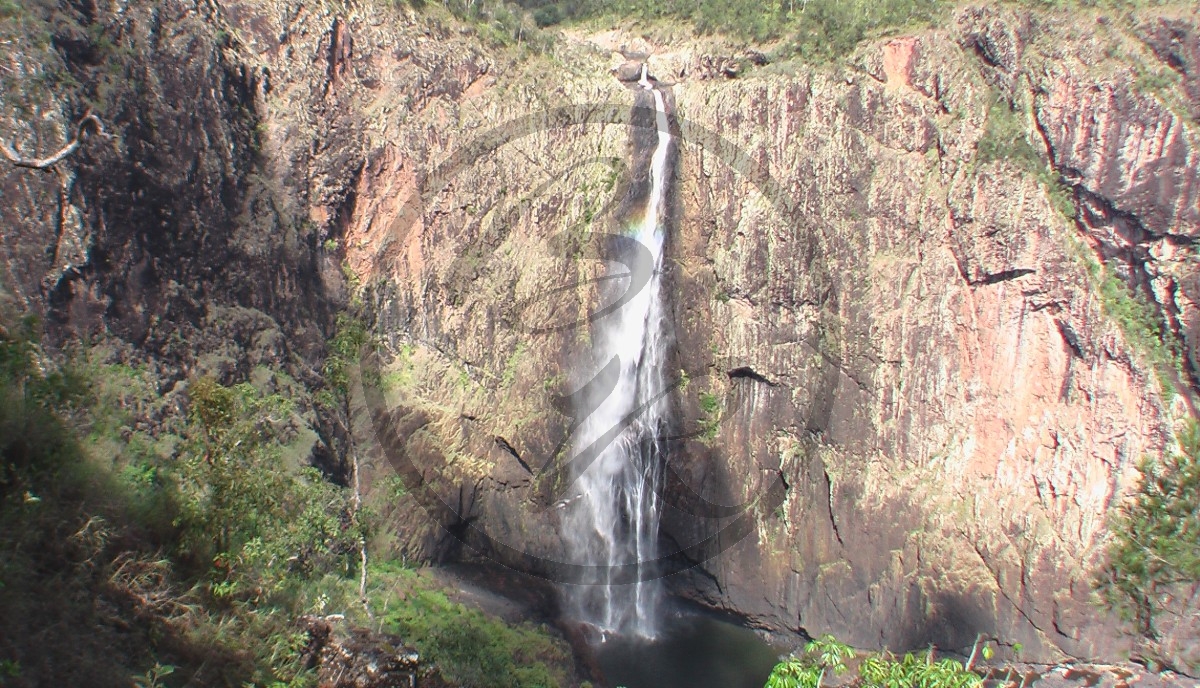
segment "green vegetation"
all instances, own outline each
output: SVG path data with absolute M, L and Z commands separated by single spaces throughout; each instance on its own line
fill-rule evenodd
M 1177 337 L 1163 326 L 1157 307 L 1146 297 L 1133 291 L 1111 265 L 1103 265 L 1095 259 L 1090 249 L 1078 240 L 1072 240 L 1069 252 L 1083 265 L 1099 298 L 1103 313 L 1118 327 L 1135 354 L 1154 371 L 1164 392 L 1175 390 L 1184 377 L 1183 347 Z
M 171 439 L 160 444 L 130 430 L 134 407 L 150 404 L 149 394 L 125 397 L 126 408 L 109 408 L 107 388 L 125 385 L 139 373 L 122 366 L 90 365 L 85 358 L 59 370 L 36 348 L 36 332 L 30 326 L 0 342 L 0 386 L 3 396 L 3 484 L 0 610 L 6 618 L 21 618 L 53 632 L 38 643 L 0 648 L 28 668 L 62 677 L 74 663 L 97 673 L 80 682 L 95 685 L 128 684 L 133 673 L 144 685 L 166 685 L 172 669 L 186 667 L 205 684 L 305 682 L 297 653 L 284 651 L 298 642 L 289 619 L 308 608 L 314 580 L 351 571 L 356 533 L 345 527 L 346 491 L 322 480 L 313 470 L 295 473 L 283 469 L 281 459 L 289 403 L 276 395 L 263 395 L 248 384 L 224 386 L 209 378 L 194 380 L 187 391 L 187 414 L 165 419 Z M 99 599 L 112 616 L 142 635 L 118 657 L 108 656 L 104 617 L 96 619 L 91 599 Z M 145 672 L 122 673 L 121 661 L 152 667 Z M 79 646 L 92 650 L 68 661 L 61 653 L 78 651 Z M 98 640 L 80 642 L 73 634 L 99 635 Z M 48 569 L 62 572 L 46 580 Z
M 862 40 L 892 34 L 906 28 L 941 24 L 956 4 L 945 0 L 774 0 L 765 3 L 752 0 L 654 0 L 646 3 L 629 0 L 570 0 L 564 3 L 545 0 L 518 0 L 519 4 L 532 12 L 533 22 L 539 27 L 549 27 L 560 23 L 600 18 L 611 21 L 668 22 L 685 22 L 702 34 L 720 34 L 755 42 L 776 42 L 775 59 L 795 58 L 820 63 L 845 58 Z M 1105 10 L 1127 10 L 1143 4 L 1164 4 L 1155 0 L 1019 0 L 1020 4 L 1046 10 L 1093 8 Z
M 868 655 L 859 663 L 856 676 L 850 680 L 851 684 L 865 688 L 978 688 L 984 679 L 973 671 L 971 666 L 982 643 L 982 637 L 976 644 L 968 666 L 952 659 L 935 660 L 932 649 L 923 657 L 910 653 L 898 658 L 887 652 Z M 847 671 L 846 661 L 854 655 L 853 649 L 829 635 L 825 635 L 808 643 L 802 656 L 789 658 L 776 665 L 766 684 L 766 688 L 820 688 L 829 673 L 841 674 Z M 990 658 L 990 645 L 982 644 L 985 658 Z
M 821 62 L 845 56 L 864 38 L 888 33 L 902 27 L 930 23 L 941 17 L 951 5 L 940 0 L 792 0 L 763 3 L 750 0 L 660 0 L 652 2 L 633 2 L 629 0 L 575 0 L 563 3 L 543 0 L 524 0 L 521 4 L 532 11 L 538 25 L 547 26 L 570 20 L 581 20 L 599 17 L 641 21 L 680 20 L 691 23 L 699 33 L 723 33 L 739 38 L 757 41 L 780 40 L 784 42 L 778 57 L 793 57 Z
M 39 348 L 37 322 L 30 319 L 11 329 L 0 328 L 0 616 L 8 624 L 0 638 L 0 675 L 37 684 L 115 686 L 254 685 L 311 686 L 314 676 L 300 665 L 307 636 L 294 622 L 298 615 L 340 613 L 359 625 L 369 621 L 360 603 L 363 544 L 378 531 L 378 518 L 346 488 L 327 482 L 314 468 L 290 469 L 282 457 L 297 430 L 294 400 L 243 383 L 227 385 L 206 376 L 189 381 L 183 394 L 161 395 L 152 375 L 142 367 L 110 363 L 112 352 L 78 351 L 58 365 Z M 479 685 L 562 685 L 571 658 L 563 643 L 537 627 L 514 628 L 451 603 L 431 580 L 389 562 L 387 553 L 375 551 L 367 595 L 382 615 L 376 623 L 411 640 L 438 672 Z M 327 389 L 343 389 L 345 367 L 366 337 L 360 324 L 345 318 L 330 343 Z M 470 674 L 475 666 L 501 683 Z
M 945 659 L 934 662 L 931 651 L 924 659 L 909 653 L 898 659 L 887 656 L 873 656 L 864 660 L 859 672 L 865 686 L 869 688 L 908 688 L 919 687 L 954 688 L 972 688 L 982 684 L 982 677 L 968 670 L 962 663 L 952 659 Z
M 792 658 L 777 665 L 768 679 L 767 688 L 818 688 L 822 686 L 827 673 L 840 674 L 845 672 L 847 668 L 844 662 L 855 654 L 853 649 L 835 639 L 832 635 L 827 634 L 806 644 L 804 658 Z
M 1108 548 L 1108 561 L 1098 582 L 1104 601 L 1133 623 L 1137 632 L 1150 639 L 1156 638 L 1155 618 L 1164 610 L 1170 608 L 1169 596 L 1174 586 L 1190 586 L 1200 583 L 1200 427 L 1192 420 L 1178 435 L 1178 449 L 1157 460 L 1145 458 L 1139 468 L 1142 478 L 1135 496 L 1120 509 L 1112 524 L 1114 539 Z
M 1104 267 L 1091 275 L 1097 282 L 1103 312 L 1117 324 L 1128 343 L 1158 374 L 1163 390 L 1173 390 L 1182 373 L 1182 361 L 1181 346 L 1174 336 L 1163 328 L 1156 307 L 1144 297 L 1134 293 L 1110 267 Z
M 552 640 L 546 631 L 530 624 L 509 626 L 451 601 L 444 592 L 423 581 L 413 571 L 393 570 L 403 582 L 414 585 L 403 604 L 384 613 L 384 621 L 418 649 L 422 657 L 437 664 L 443 677 L 458 685 L 480 688 L 508 688 L 515 685 L 524 688 L 547 688 L 566 684 L 569 679 L 560 668 L 570 662 L 569 651 L 562 642 Z
M 1024 114 L 1013 109 L 1009 103 L 1000 98 L 994 98 L 988 111 L 984 133 L 979 142 L 977 150 L 977 162 L 987 163 L 1002 159 L 1011 161 L 1026 171 L 1035 172 L 1045 164 L 1040 154 L 1029 142 L 1027 135 L 1028 127 Z
M 209 377 L 193 382 L 189 391 L 190 410 L 182 444 L 173 464 L 164 467 L 172 480 L 179 507 L 175 522 L 180 530 L 180 553 L 195 565 L 207 567 L 215 597 L 268 602 L 274 593 L 291 593 L 311 575 L 337 571 L 349 574 L 354 568 L 352 555 L 362 534 L 355 532 L 348 492 L 323 480 L 315 468 L 292 473 L 282 466 L 282 438 L 275 428 L 291 411 L 289 402 L 276 395 L 262 395 L 248 383 L 226 388 Z
M 501 0 L 447 0 L 431 5 L 423 0 L 386 0 L 386 4 L 393 6 L 407 4 L 419 11 L 439 11 L 446 12 L 460 22 L 472 28 L 481 39 L 493 47 L 526 50 L 536 53 L 546 50 L 552 44 L 552 39 L 541 32 L 540 27 L 549 24 L 539 23 L 536 13 L 532 15 L 519 5 Z M 543 12 L 542 19 L 547 18 Z
M 13 0 L 0 0 L 0 18 L 4 18 L 6 19 L 18 17 L 22 10 L 21 6 Z
M 519 343 L 506 361 L 502 376 L 501 382 L 504 387 L 511 387 L 516 378 L 518 368 L 527 351 L 527 346 L 523 343 Z
M 699 404 L 702 415 L 700 422 L 702 437 L 707 440 L 715 438 L 718 432 L 722 414 L 722 407 L 720 398 L 715 394 L 704 392 L 699 395 Z
M 352 369 L 360 360 L 362 349 L 368 342 L 368 334 L 365 323 L 360 319 L 345 313 L 337 315 L 335 333 L 327 343 L 327 356 L 323 370 L 326 389 L 317 395 L 317 401 L 331 408 L 343 405 L 350 392 L 351 376 Z
M 1029 141 L 1031 126 L 1027 114 L 1013 109 L 1011 105 L 1002 99 L 996 97 L 989 109 L 984 132 L 978 144 L 976 156 L 976 163 L 985 164 L 1000 160 L 1006 160 L 1035 177 L 1044 189 L 1053 208 L 1065 219 L 1075 218 L 1076 212 L 1069 187 Z

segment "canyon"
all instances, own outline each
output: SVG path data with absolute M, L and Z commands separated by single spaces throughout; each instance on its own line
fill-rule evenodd
M 385 513 L 398 549 L 416 561 L 490 560 L 557 581 L 564 550 L 556 501 L 574 496 L 553 469 L 576 430 L 567 399 L 583 383 L 605 246 L 646 179 L 644 112 L 655 106 L 634 72 L 643 61 L 660 85 L 678 144 L 661 275 L 673 342 L 664 372 L 674 389 L 660 551 L 676 553 L 663 580 L 669 593 L 780 633 L 833 634 L 860 648 L 968 650 L 981 632 L 1033 662 L 1116 661 L 1148 650 L 1095 596 L 1111 515 L 1136 483 L 1140 458 L 1169 450 L 1198 390 L 1200 178 L 1200 14 L 1195 9 L 1053 12 L 998 5 L 957 7 L 944 25 L 870 39 L 838 63 L 771 62 L 731 38 L 572 27 L 538 50 L 495 47 L 450 19 L 384 3 L 168 0 L 150 7 L 82 0 L 53 8 L 45 43 L 20 39 L 5 58 L 1 135 L 21 152 L 58 150 L 85 111 L 103 118 L 108 136 L 92 135 L 55 173 L 3 168 L 3 309 L 44 314 L 51 341 L 95 340 L 152 370 L 168 403 L 181 404 L 189 377 L 203 373 L 296 393 L 310 461 L 344 475 L 356 455 L 367 492 L 398 471 L 408 489 Z M 324 416 L 309 399 L 337 312 L 355 310 L 381 343 L 346 418 Z M 1195 591 L 1179 589 L 1152 651 L 1180 668 L 1200 663 Z M 1165 356 L 1121 327 L 1110 293 L 1150 313 L 1176 348 Z

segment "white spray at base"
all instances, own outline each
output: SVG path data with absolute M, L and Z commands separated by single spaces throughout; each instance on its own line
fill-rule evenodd
M 579 492 L 564 512 L 564 534 L 573 562 L 590 567 L 594 575 L 572 590 L 575 616 L 606 634 L 618 633 L 653 638 L 657 633 L 657 606 L 662 593 L 653 567 L 658 555 L 657 541 L 661 508 L 657 492 L 663 458 L 659 438 L 665 434 L 667 409 L 663 371 L 667 350 L 661 277 L 668 153 L 671 139 L 663 94 L 654 88 L 643 65 L 639 85 L 654 94 L 657 141 L 650 163 L 650 190 L 643 222 L 630 228 L 633 237 L 650 252 L 653 272 L 647 283 L 619 308 L 596 323 L 595 356 L 602 366 L 614 359 L 620 363 L 617 384 L 581 424 L 575 439 L 574 456 L 596 443 L 604 447 L 588 467 L 577 478 L 573 492 Z M 632 422 L 605 447 L 604 435 L 632 418 Z M 625 268 L 610 265 L 610 273 Z

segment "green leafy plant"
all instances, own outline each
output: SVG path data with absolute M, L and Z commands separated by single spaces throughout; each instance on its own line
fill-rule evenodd
M 171 665 L 164 665 L 160 663 L 156 663 L 155 665 L 140 676 L 134 677 L 133 681 L 135 688 L 161 688 L 165 685 L 164 678 L 174 673 L 175 667 Z
M 847 670 L 845 660 L 853 656 L 854 650 L 828 633 L 807 643 L 804 657 L 792 657 L 777 665 L 768 679 L 767 688 L 820 688 L 827 673 L 841 674 Z
M 336 408 L 345 403 L 349 395 L 353 368 L 360 361 L 363 348 L 370 340 L 366 325 L 362 320 L 348 313 L 340 313 L 337 317 L 334 335 L 327 342 L 327 355 L 323 369 L 325 388 L 317 396 L 318 401 L 328 407 Z
M 1108 550 L 1108 560 L 1097 581 L 1104 601 L 1132 622 L 1137 632 L 1148 638 L 1156 637 L 1155 618 L 1163 609 L 1164 597 L 1174 585 L 1200 583 L 1200 427 L 1193 420 L 1177 435 L 1178 449 L 1156 460 L 1146 457 L 1139 467 L 1142 477 L 1136 493 L 1130 501 L 1121 507 L 1112 524 L 1113 540 Z
M 910 652 L 899 658 L 887 652 L 865 656 L 858 667 L 858 675 L 851 682 L 864 688 L 978 688 L 984 680 L 962 663 L 952 659 L 935 660 L 931 650 L 922 656 Z M 766 688 L 820 688 L 828 672 L 839 673 L 846 671 L 845 661 L 853 656 L 853 650 L 830 635 L 824 635 L 806 644 L 803 657 L 791 657 L 776 665 L 766 684 Z
M 821 669 L 821 674 L 818 678 L 817 687 L 821 685 L 826 672 L 837 674 L 844 673 L 847 668 L 844 661 L 853 656 L 854 652 L 849 646 L 839 641 L 830 634 L 825 634 L 818 638 L 813 640 L 806 644 L 805 649 L 806 653 L 814 656 L 817 664 Z
M 775 666 L 766 683 L 764 688 L 817 688 L 822 675 L 822 669 L 814 664 L 808 663 L 798 658 L 793 657 L 781 662 Z

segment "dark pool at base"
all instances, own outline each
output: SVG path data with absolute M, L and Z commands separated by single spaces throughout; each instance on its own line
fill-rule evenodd
M 595 646 L 595 659 L 604 676 L 604 685 L 609 688 L 620 686 L 627 688 L 762 688 L 780 653 L 765 642 L 754 631 L 704 615 L 683 614 L 670 617 L 664 623 L 664 630 L 658 639 L 651 641 L 628 638 L 613 638 Z

